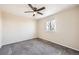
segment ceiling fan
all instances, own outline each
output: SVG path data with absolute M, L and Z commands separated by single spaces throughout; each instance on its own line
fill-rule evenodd
M 39 14 L 42 15 L 44 14 L 38 11 L 40 11 L 45 9 L 45 7 L 42 7 L 38 9 L 39 8 L 34 7 L 30 4 L 27 5 L 34 11 L 25 11 L 24 13 L 31 13 L 32 12 L 34 17 L 37 12 Z

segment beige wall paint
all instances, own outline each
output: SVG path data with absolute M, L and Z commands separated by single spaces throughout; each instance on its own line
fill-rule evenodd
M 35 38 L 36 38 L 36 21 L 34 19 L 30 19 L 18 16 L 13 15 L 8 13 L 4 13 L 3 11 L 2 15 L 3 21 L 2 25 L 3 27 L 3 36 L 2 43 L 3 45 L 17 42 L 30 39 Z
M 79 50 L 79 7 L 74 7 L 76 8 L 70 8 L 72 9 L 65 10 L 59 13 L 54 15 L 56 22 L 56 26 L 57 26 L 56 28 L 56 32 L 46 32 L 45 29 L 45 25 L 47 24 L 45 24 L 47 20 L 53 20 L 53 15 L 39 20 L 38 21 L 37 28 L 38 26 L 38 37 L 52 42 L 65 46 L 76 50 Z
M 0 13 L 0 46 L 1 48 L 1 44 L 2 36 L 2 21 L 1 10 Z

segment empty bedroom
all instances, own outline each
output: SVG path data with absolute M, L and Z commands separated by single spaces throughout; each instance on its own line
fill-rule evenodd
M 0 4 L 0 55 L 79 55 L 79 5 L 77 4 Z

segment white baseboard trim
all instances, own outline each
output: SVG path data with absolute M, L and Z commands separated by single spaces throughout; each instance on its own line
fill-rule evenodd
M 59 43 L 48 40 L 40 38 L 38 39 L 40 39 L 53 43 L 64 47 L 77 51 L 79 51 L 79 49 L 73 48 L 69 46 L 64 45 Z
M 35 38 L 24 39 L 24 40 L 15 41 L 15 42 L 9 42 L 1 45 L 1 47 L 5 45 L 8 45 L 8 44 L 13 44 L 18 42 L 21 42 L 26 40 L 30 40 Z M 36 38 L 36 37 L 35 37 Z
M 2 48 L 2 45 L 0 45 L 0 48 Z

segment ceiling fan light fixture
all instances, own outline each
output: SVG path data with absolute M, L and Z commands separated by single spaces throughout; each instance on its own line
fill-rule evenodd
M 35 14 L 36 14 L 36 12 L 32 13 Z

